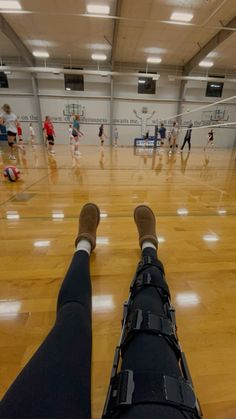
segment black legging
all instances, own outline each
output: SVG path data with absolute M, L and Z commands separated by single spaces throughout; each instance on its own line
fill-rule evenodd
M 91 384 L 91 290 L 89 267 L 89 255 L 84 251 L 77 251 L 73 257 L 70 267 L 62 284 L 58 299 L 57 319 L 54 326 L 43 343 L 6 393 L 0 405 L 0 418 L 30 418 L 34 419 L 41 418 L 87 419 L 91 418 L 91 402 L 90 398 Z M 176 357 L 164 339 L 158 336 L 140 333 L 132 340 L 124 354 L 122 368 L 132 369 L 136 371 L 149 369 L 163 374 L 180 376 L 180 372 Z M 113 417 L 121 418 L 146 419 L 179 419 L 195 417 L 180 413 L 176 408 L 150 404 L 133 406 Z M 140 308 L 152 310 L 158 314 L 163 314 L 163 305 L 160 297 L 154 288 L 145 288 L 134 299 L 132 309 Z M 149 248 L 144 250 L 143 254 L 155 258 L 156 253 L 154 249 Z M 150 266 L 150 270 L 156 269 Z
M 89 255 L 84 251 L 79 251 L 74 254 L 71 264 L 64 280 L 58 297 L 57 316 L 55 324 L 43 343 L 6 393 L 0 405 L 0 418 L 48 418 L 86 419 L 91 417 L 91 401 L 90 397 L 91 383 L 91 345 L 92 341 L 91 324 L 91 287 L 89 267 Z
M 187 137 L 185 137 L 184 139 L 183 146 L 182 144 L 181 150 L 183 150 L 183 147 L 184 149 L 186 143 L 188 143 L 189 152 L 191 149 L 191 138 Z

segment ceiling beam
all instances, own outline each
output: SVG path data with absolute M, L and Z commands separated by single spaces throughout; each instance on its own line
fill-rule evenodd
M 150 73 L 142 72 L 144 73 L 134 72 L 130 72 L 96 70 L 90 70 L 82 69 L 84 70 L 72 69 L 59 68 L 45 67 L 36 67 L 8 66 L 0 66 L 0 71 L 7 71 L 25 73 L 36 73 L 53 74 L 57 75 L 62 74 L 90 75 L 98 75 L 104 77 L 112 76 L 129 77 L 139 77 L 148 78 L 153 77 L 158 78 L 159 75 L 155 73 Z
M 115 60 L 117 47 L 118 37 L 119 21 L 118 17 L 119 19 L 121 15 L 122 1 L 123 0 L 117 0 L 116 6 L 116 19 L 114 20 L 113 37 L 112 42 L 111 61 L 111 69 L 112 71 L 114 70 Z
M 207 44 L 202 47 L 199 52 L 192 57 L 185 65 L 183 74 L 184 76 L 188 76 L 195 67 L 212 51 L 227 39 L 234 33 L 235 33 L 236 23 L 236 17 L 235 17 L 214 36 L 207 42 Z M 228 28 L 232 28 L 232 31 L 228 30 L 225 29 Z
M 26 46 L 3 16 L 0 13 L 0 30 L 13 44 L 14 45 L 26 64 L 32 67 L 35 65 L 35 60 L 33 56 Z

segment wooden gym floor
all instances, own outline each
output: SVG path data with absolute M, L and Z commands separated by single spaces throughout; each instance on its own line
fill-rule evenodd
M 91 259 L 91 268 L 93 292 L 93 419 L 100 418 L 109 378 L 114 351 L 119 337 L 123 303 L 139 257 L 139 250 L 136 231 L 133 219 L 133 210 L 137 204 L 146 203 L 152 207 L 157 217 L 158 234 L 160 238 L 159 258 L 164 262 L 167 278 L 172 294 L 172 300 L 176 308 L 180 341 L 188 359 L 196 390 L 206 419 L 232 419 L 236 417 L 236 239 L 236 170 L 235 153 L 230 150 L 217 150 L 205 155 L 201 149 L 193 149 L 191 154 L 174 154 L 169 158 L 166 149 L 158 155 L 148 151 L 136 156 L 132 148 L 105 148 L 103 156 L 96 147 L 81 147 L 82 157 L 73 160 L 69 146 L 56 146 L 56 157 L 48 157 L 43 146 L 39 146 L 34 152 L 28 145 L 26 157 L 21 156 L 17 163 L 21 171 L 21 180 L 14 184 L 1 179 L 0 184 L 1 247 L 0 265 L 0 398 L 38 347 L 54 323 L 56 300 L 59 288 L 73 253 L 79 212 L 84 202 L 93 201 L 100 206 L 103 216 L 98 232 L 98 246 Z M 6 150 L 0 154 L 1 170 L 8 163 Z

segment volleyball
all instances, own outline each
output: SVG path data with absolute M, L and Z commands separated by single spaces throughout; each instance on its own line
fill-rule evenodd
M 11 182 L 16 182 L 20 177 L 20 172 L 18 168 L 14 166 L 6 166 L 8 167 L 4 168 L 4 172 L 3 173 L 5 178 L 9 180 Z

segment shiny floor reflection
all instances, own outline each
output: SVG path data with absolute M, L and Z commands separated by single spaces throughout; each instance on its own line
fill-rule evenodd
M 177 311 L 178 331 L 183 348 L 187 355 L 197 392 L 207 419 L 233 417 L 230 412 L 236 412 L 236 359 L 235 316 L 236 284 L 236 240 L 236 165 L 234 152 L 230 150 L 217 150 L 207 156 L 201 149 L 193 149 L 191 153 L 169 155 L 167 150 L 150 150 L 106 147 L 101 151 L 98 147 L 80 146 L 81 156 L 74 157 L 69 146 L 57 146 L 55 156 L 47 156 L 44 146 L 37 146 L 33 151 L 29 146 L 25 156 L 18 156 L 16 164 L 21 172 L 21 180 L 12 184 L 1 178 L 0 183 L 1 250 L 0 259 L 0 331 L 1 335 L 0 392 L 1 397 L 22 367 L 36 349 L 54 322 L 57 293 L 71 257 L 80 208 L 87 201 L 95 202 L 100 206 L 102 214 L 98 234 L 97 248 L 91 259 L 91 267 L 93 291 L 93 418 L 98 419 L 103 405 L 115 346 L 118 342 L 122 312 L 122 304 L 128 294 L 128 290 L 139 256 L 138 242 L 132 214 L 135 207 L 143 202 L 150 205 L 157 216 L 159 243 L 159 255 L 165 266 L 166 275 Z M 9 163 L 7 150 L 3 147 L 0 160 L 1 170 Z

